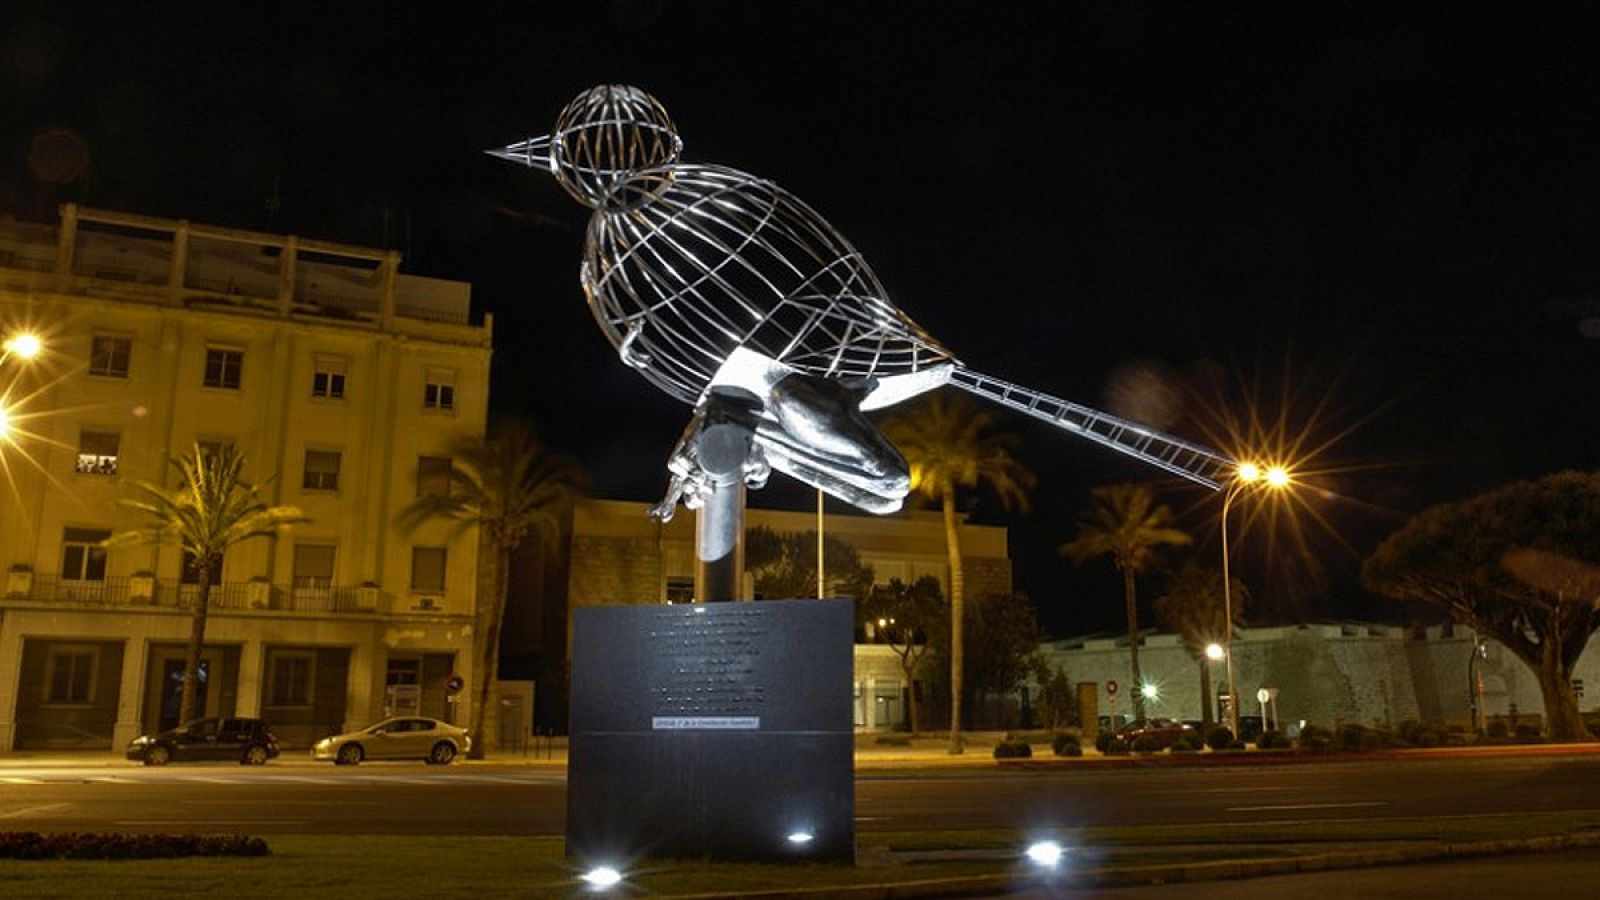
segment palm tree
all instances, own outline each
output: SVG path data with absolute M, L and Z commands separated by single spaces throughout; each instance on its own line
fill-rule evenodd
M 275 536 L 290 525 L 309 521 L 296 506 L 267 506 L 259 497 L 261 487 L 243 481 L 244 456 L 231 445 L 203 449 L 198 443 L 187 455 L 169 461 L 179 474 L 177 488 L 168 488 L 158 483 L 135 480 L 128 483 L 140 496 L 118 502 L 145 515 L 145 525 L 118 534 L 105 541 L 107 547 L 154 545 L 174 541 L 186 554 L 198 581 L 180 700 L 179 723 L 193 719 L 201 656 L 208 617 L 212 568 L 220 563 L 228 547 L 251 538 Z
M 487 752 L 498 678 L 499 642 L 507 601 L 511 554 L 531 535 L 540 535 L 549 547 L 559 535 L 562 516 L 576 498 L 584 478 L 578 466 L 567 458 L 547 452 L 527 423 L 511 419 L 483 438 L 466 438 L 454 445 L 448 490 L 421 494 L 400 514 L 403 527 L 413 530 L 427 520 L 438 518 L 455 522 L 457 535 L 476 528 L 489 545 L 490 595 L 477 609 L 477 681 L 470 726 L 473 741 L 470 757 L 482 759 Z
M 1079 564 L 1101 556 L 1109 556 L 1123 576 L 1132 670 L 1131 692 L 1136 720 L 1145 718 L 1143 684 L 1138 661 L 1139 635 L 1135 579 L 1156 560 L 1156 550 L 1163 545 L 1181 546 L 1192 542 L 1189 534 L 1171 526 L 1174 519 L 1171 509 L 1164 504 L 1157 504 L 1149 486 L 1134 484 L 1115 484 L 1091 490 L 1092 504 L 1080 517 L 1077 536 L 1059 548 L 1059 552 Z
M 962 753 L 961 716 L 963 681 L 963 629 L 965 590 L 961 550 L 955 510 L 958 493 L 986 483 L 998 496 L 1004 509 L 1028 509 L 1027 489 L 1035 483 L 1034 475 L 1011 455 L 1016 436 L 990 431 L 995 421 L 995 414 L 977 407 L 964 396 L 935 393 L 927 396 L 903 416 L 884 421 L 883 432 L 910 463 L 913 488 L 942 508 L 950 570 L 951 684 L 951 714 L 950 753 Z
M 1219 570 L 1203 566 L 1191 561 L 1183 566 L 1169 585 L 1166 593 L 1156 599 L 1155 614 L 1165 624 L 1180 634 L 1190 655 L 1198 664 L 1201 689 L 1202 719 L 1207 728 L 1212 724 L 1211 684 L 1209 674 L 1210 659 L 1206 654 L 1206 646 L 1215 643 L 1223 643 L 1230 625 L 1226 620 L 1222 576 Z M 1232 578 L 1231 602 L 1234 625 L 1240 621 L 1248 594 L 1243 584 Z

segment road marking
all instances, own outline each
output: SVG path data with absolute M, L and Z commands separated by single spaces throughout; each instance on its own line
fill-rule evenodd
M 40 784 L 44 783 L 41 779 L 22 777 L 0 777 L 0 782 L 12 784 Z
M 1236 807 L 1224 808 L 1229 812 L 1298 810 L 1371 807 L 1386 806 L 1388 802 L 1378 801 L 1369 801 L 1365 802 L 1351 802 L 1307 804 L 1269 805 Z
M 23 808 L 4 813 L 0 813 L 0 819 L 19 818 L 68 806 L 70 804 L 64 803 L 55 803 Z
M 1204 788 L 1178 789 L 1170 791 L 1150 791 L 1145 793 L 1152 796 L 1167 793 L 1197 793 L 1201 794 L 1216 793 L 1278 792 L 1292 790 L 1288 786 L 1240 786 L 1238 787 Z
M 204 783 L 223 784 L 231 785 L 249 783 L 241 779 L 219 777 L 197 776 L 191 776 L 186 780 L 190 780 Z

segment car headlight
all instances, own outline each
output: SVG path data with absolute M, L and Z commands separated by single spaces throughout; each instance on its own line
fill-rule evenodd
M 151 738 L 147 736 L 138 736 L 130 742 L 130 746 L 142 746 L 151 743 Z

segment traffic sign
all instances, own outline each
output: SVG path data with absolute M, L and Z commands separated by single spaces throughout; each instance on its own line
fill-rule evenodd
M 1105 683 L 1105 688 L 1108 695 L 1116 696 L 1118 690 L 1118 683 L 1114 680 L 1107 680 Z
M 1271 697 L 1269 690 L 1264 687 L 1258 690 L 1256 696 L 1259 703 L 1264 704 L 1268 702 Z
M 444 679 L 444 686 L 448 695 L 453 695 L 457 694 L 464 688 L 465 684 L 464 678 L 458 674 L 451 674 Z

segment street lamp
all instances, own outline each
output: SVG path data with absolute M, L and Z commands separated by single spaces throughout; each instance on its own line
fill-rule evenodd
M 1254 462 L 1246 462 L 1239 465 L 1225 492 L 1220 522 L 1222 558 L 1222 573 L 1225 609 L 1225 625 L 1224 646 L 1220 649 L 1225 659 L 1228 690 L 1230 727 L 1235 739 L 1239 739 L 1239 708 L 1232 643 L 1234 627 L 1231 600 L 1230 557 L 1228 543 L 1228 516 L 1233 500 L 1247 488 L 1259 486 L 1281 489 L 1289 485 L 1291 479 L 1287 469 L 1279 465 L 1273 465 L 1264 469 Z
M 0 363 L 12 356 L 27 360 L 35 359 L 43 349 L 43 342 L 37 334 L 25 331 L 13 334 L 7 337 L 3 344 L 3 355 L 0 355 Z

